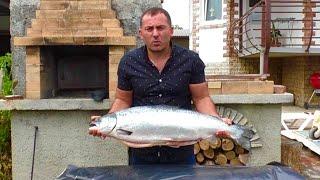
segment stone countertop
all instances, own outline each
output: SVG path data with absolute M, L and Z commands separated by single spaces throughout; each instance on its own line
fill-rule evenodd
M 211 96 L 215 104 L 282 104 L 293 103 L 294 99 L 293 94 L 289 93 L 286 93 L 282 94 L 227 94 L 215 95 Z
M 14 100 L 0 100 L 0 110 L 106 110 L 110 108 L 111 104 L 110 100 L 106 99 L 102 102 L 96 102 L 91 99 L 87 99 L 83 98 L 74 99 L 68 98 L 70 99 L 44 99 L 34 100 L 30 99 Z M 219 95 L 215 95 L 211 96 L 215 104 L 284 104 L 293 102 L 293 94 L 286 93 L 284 94 L 241 94 Z

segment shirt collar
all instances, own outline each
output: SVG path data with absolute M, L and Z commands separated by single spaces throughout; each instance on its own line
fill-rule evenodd
M 169 59 L 170 59 L 176 55 L 176 51 L 177 47 L 171 40 L 170 44 L 171 50 L 171 54 Z M 150 63 L 152 62 L 150 60 L 147 53 L 147 48 L 145 44 L 142 48 L 143 53 L 144 57 L 144 60 Z

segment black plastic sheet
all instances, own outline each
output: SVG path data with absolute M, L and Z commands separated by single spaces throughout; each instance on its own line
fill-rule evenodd
M 113 179 L 117 180 L 122 179 L 164 179 L 168 180 L 183 179 L 220 179 L 227 180 L 225 179 L 236 180 L 261 180 L 259 179 L 268 180 L 300 180 L 305 178 L 288 167 L 267 165 L 259 167 L 242 167 L 208 166 L 195 166 L 173 165 L 152 165 L 130 166 L 119 166 L 97 167 L 77 167 L 70 164 L 65 171 L 56 179 L 61 180 L 92 180 Z

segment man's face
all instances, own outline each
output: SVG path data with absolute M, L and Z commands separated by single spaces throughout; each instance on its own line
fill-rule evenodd
M 164 50 L 170 46 L 170 41 L 173 34 L 173 30 L 171 26 L 168 23 L 167 19 L 165 15 L 161 13 L 152 16 L 148 14 L 144 16 L 142 20 L 142 24 L 140 27 L 139 32 L 140 36 L 145 43 L 148 49 L 149 50 L 155 52 L 160 52 Z

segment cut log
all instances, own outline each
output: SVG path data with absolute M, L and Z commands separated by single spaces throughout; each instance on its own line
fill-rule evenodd
M 208 166 L 212 165 L 216 165 L 215 164 L 213 160 L 205 160 L 204 165 L 208 165 Z
M 244 154 L 245 152 L 245 150 L 240 146 L 236 146 L 235 149 L 236 154 Z
M 215 161 L 216 164 L 221 165 L 226 165 L 227 163 L 227 159 L 225 155 L 221 153 L 217 155 Z
M 221 139 L 220 138 L 216 138 L 214 141 L 210 141 L 209 144 L 209 145 L 212 149 L 216 149 L 221 147 Z
M 234 159 L 235 157 L 236 159 L 236 153 L 233 151 L 227 151 L 225 154 L 227 159 L 230 160 Z
M 234 148 L 234 144 L 232 140 L 230 139 L 222 139 L 222 145 L 221 145 L 223 150 L 226 151 L 230 151 Z
M 249 159 L 249 154 L 240 154 L 238 157 L 241 163 L 246 164 L 248 163 Z
M 301 159 L 303 152 L 303 144 L 297 141 L 289 139 L 283 136 L 281 138 L 281 163 L 290 167 L 297 171 L 297 172 L 302 173 L 303 171 L 303 167 L 301 163 Z
M 201 140 L 199 143 L 200 149 L 204 150 L 208 150 L 209 148 L 209 141 L 205 139 Z
M 196 159 L 199 164 L 201 164 L 205 159 L 202 153 L 198 153 L 196 156 Z
M 194 144 L 194 153 L 195 155 L 199 153 L 200 151 L 200 147 L 198 143 Z
M 208 148 L 210 149 L 203 151 L 203 154 L 206 158 L 213 159 L 214 155 L 214 152 L 212 148 Z
M 235 166 L 243 166 L 243 165 L 238 158 L 233 158 L 235 159 L 230 160 L 230 165 Z

